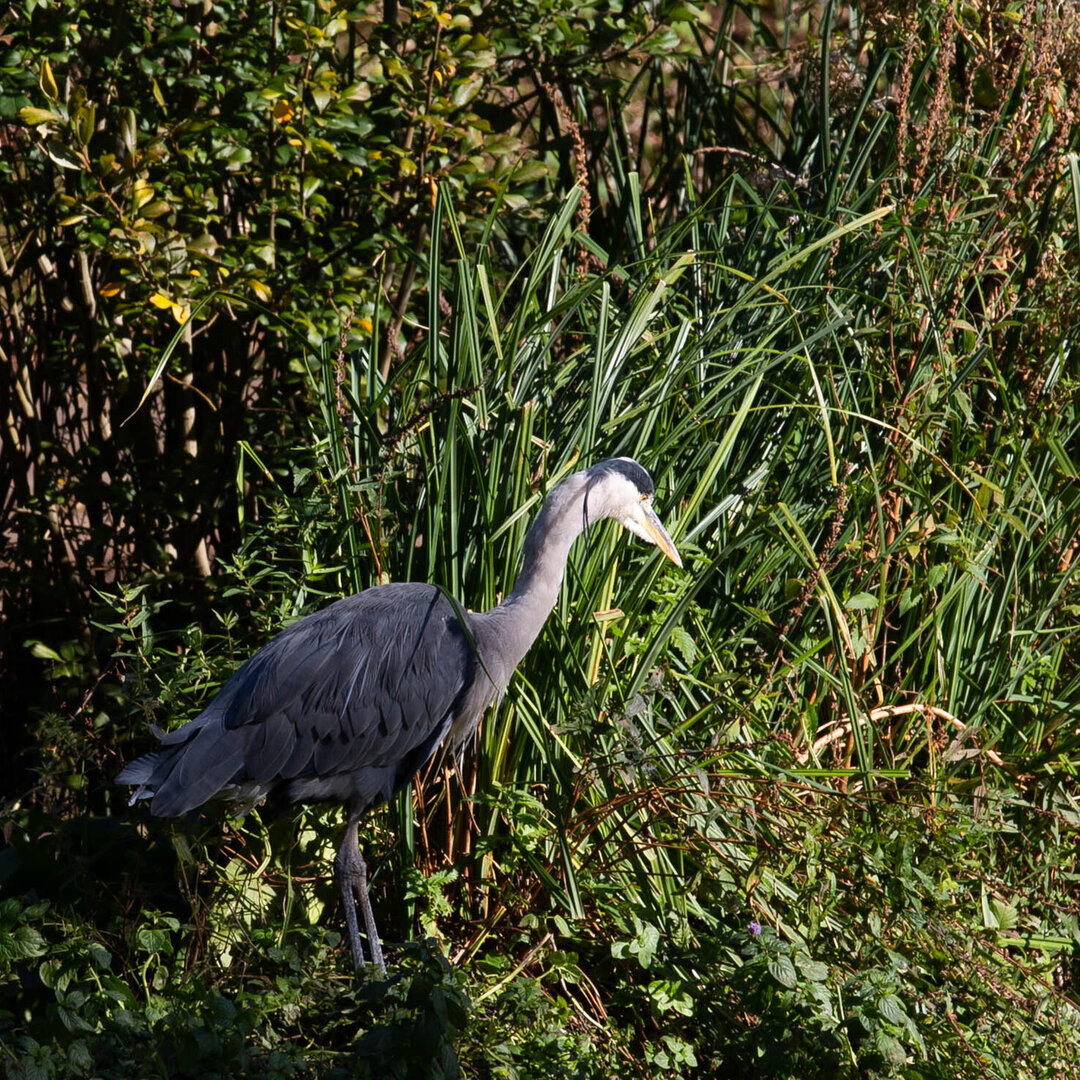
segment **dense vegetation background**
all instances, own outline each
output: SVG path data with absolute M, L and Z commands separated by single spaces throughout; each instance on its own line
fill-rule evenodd
M 539 3 L 117 2 L 82 6 L 23 0 L 8 7 L 0 33 L 0 493 L 3 499 L 0 774 L 0 1055 L 10 1076 L 388 1076 L 1071 1077 L 1080 1073 L 1080 801 L 1078 386 L 1073 352 L 1080 301 L 1080 12 L 1069 2 Z M 109 783 L 122 763 L 149 746 L 148 724 L 178 725 L 272 632 L 330 598 L 391 578 L 439 581 L 476 609 L 494 603 L 512 582 L 521 539 L 546 490 L 577 465 L 625 452 L 651 469 L 686 572 L 605 527 L 575 549 L 562 602 L 461 775 L 432 776 L 369 819 L 364 835 L 392 974 L 386 983 L 353 982 L 329 873 L 337 810 L 157 823 Z

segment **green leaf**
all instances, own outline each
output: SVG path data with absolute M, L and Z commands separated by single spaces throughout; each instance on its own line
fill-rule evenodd
M 44 145 L 44 149 L 51 160 L 57 165 L 65 169 L 80 170 L 83 166 L 81 161 L 71 150 L 55 139 L 47 139 Z
M 1013 905 L 992 897 L 990 903 L 997 929 L 1004 931 L 1015 928 L 1019 921 L 1019 915 L 1017 909 Z
M 844 605 L 848 610 L 875 610 L 879 605 L 877 597 L 870 593 L 863 591 L 857 593 L 849 598 Z
M 690 666 L 695 663 L 698 653 L 697 647 L 689 632 L 682 627 L 677 626 L 671 630 L 671 642 L 678 651 L 686 664 Z
M 907 1025 L 908 1016 L 899 998 L 892 994 L 887 994 L 879 998 L 877 1005 L 882 1016 L 891 1023 L 901 1026 Z
M 785 988 L 792 989 L 797 985 L 798 980 L 795 966 L 788 955 L 780 955 L 770 959 L 767 966 L 772 977 Z
M 136 146 L 137 126 L 137 117 L 133 109 L 126 107 L 121 110 L 121 136 L 125 150 L 128 155 L 134 154 Z
M 798 970 L 808 981 L 821 983 L 827 981 L 829 974 L 829 968 L 827 964 L 815 960 L 799 959 L 797 963 Z
M 29 641 L 25 643 L 29 648 L 31 653 L 35 658 L 48 660 L 59 663 L 64 663 L 63 657 L 52 648 L 40 641 Z
M 0 930 L 0 961 L 9 961 L 38 957 L 44 955 L 46 948 L 45 940 L 35 928 L 27 926 L 19 926 L 10 931 Z
M 39 85 L 44 95 L 51 101 L 56 101 L 59 96 L 59 91 L 50 65 L 47 59 L 43 58 L 40 63 L 39 76 Z

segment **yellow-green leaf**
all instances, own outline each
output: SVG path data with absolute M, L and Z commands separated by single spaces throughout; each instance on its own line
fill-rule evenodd
M 187 249 L 201 255 L 212 256 L 218 246 L 216 239 L 209 232 L 205 232 L 187 243 Z
M 96 107 L 92 104 L 79 109 L 76 115 L 75 128 L 79 144 L 85 147 L 90 142 L 95 130 L 96 118 Z
M 272 292 L 264 283 L 254 278 L 249 278 L 248 283 L 258 298 L 264 302 L 269 302 L 272 298 Z
M 39 78 L 39 84 L 43 92 L 48 99 L 52 101 L 58 100 L 59 94 L 58 88 L 49 64 L 47 60 L 43 59 L 41 63 Z
M 350 85 L 343 90 L 341 94 L 341 99 L 345 101 L 356 102 L 362 102 L 370 100 L 371 96 L 371 89 L 369 84 L 365 82 L 357 82 Z
M 124 108 L 121 112 L 121 133 L 123 142 L 128 155 L 135 151 L 137 130 L 137 118 L 135 112 L 130 108 Z
M 20 109 L 19 112 L 21 119 L 26 123 L 33 126 L 54 122 L 58 122 L 62 119 L 60 115 L 50 110 L 27 106 Z
M 153 200 L 155 193 L 154 186 L 142 178 L 140 178 L 135 181 L 133 193 L 133 206 L 136 210 Z

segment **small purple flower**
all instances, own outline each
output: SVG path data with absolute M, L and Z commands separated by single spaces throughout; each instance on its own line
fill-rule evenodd
M 756 920 L 751 920 L 747 928 L 751 936 L 756 937 L 760 936 L 762 932 L 762 925 Z

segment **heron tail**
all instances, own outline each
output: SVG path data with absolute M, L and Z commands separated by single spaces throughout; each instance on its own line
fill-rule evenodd
M 130 785 L 135 787 L 128 804 L 132 805 L 140 799 L 152 798 L 155 793 L 155 787 L 151 786 L 154 773 L 161 761 L 163 754 L 159 753 L 150 753 L 128 763 L 115 778 L 114 782 L 119 785 Z

